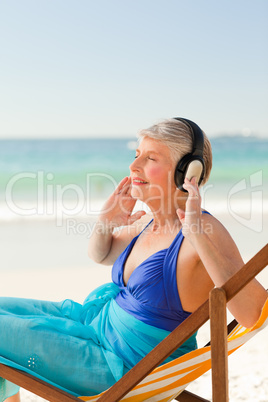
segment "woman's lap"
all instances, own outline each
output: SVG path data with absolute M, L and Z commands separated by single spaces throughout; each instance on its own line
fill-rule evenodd
M 106 360 L 107 352 L 101 346 L 97 335 L 91 327 L 83 325 L 79 320 L 79 304 L 69 301 L 58 303 L 24 299 L 6 298 L 0 298 L 0 356 L 13 362 L 79 395 L 84 394 L 88 395 L 100 392 L 112 385 L 115 381 Z

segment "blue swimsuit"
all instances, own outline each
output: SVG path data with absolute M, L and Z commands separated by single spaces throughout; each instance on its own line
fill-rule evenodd
M 68 299 L 62 302 L 52 302 L 13 298 L 0 298 L 0 362 L 30 373 L 77 396 L 97 394 L 111 386 L 163 339 L 190 314 L 182 309 L 177 287 L 176 272 L 177 258 L 183 238 L 181 230 L 170 246 L 153 254 L 138 266 L 132 273 L 126 287 L 123 281 L 124 264 L 136 241 L 139 236 L 135 237 L 116 261 L 112 270 L 112 283 L 104 285 L 94 291 L 80 304 Z M 0 402 L 18 391 L 18 387 L 0 378 Z M 196 348 L 196 340 L 194 335 L 165 361 L 169 361 Z
M 120 287 L 120 292 L 116 298 L 116 301 L 121 308 L 138 319 L 150 325 L 170 331 L 174 329 L 191 314 L 183 310 L 177 288 L 177 260 L 179 251 L 184 237 L 180 231 L 175 238 L 171 245 L 167 248 L 157 252 L 152 255 L 135 268 L 128 281 L 127 286 L 124 285 L 123 276 L 123 268 L 128 257 L 140 234 L 134 238 L 122 254 L 118 258 L 114 264 L 112 274 L 112 281 Z

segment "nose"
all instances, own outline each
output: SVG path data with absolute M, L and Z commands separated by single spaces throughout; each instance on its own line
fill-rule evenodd
M 134 160 L 129 166 L 130 171 L 135 171 L 140 170 L 140 165 L 139 158 L 135 158 Z

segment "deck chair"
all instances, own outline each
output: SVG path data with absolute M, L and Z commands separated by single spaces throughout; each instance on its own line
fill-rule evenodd
M 0 364 L 0 376 L 52 402 L 90 401 L 109 402 L 123 401 L 128 402 L 140 402 L 144 401 L 153 402 L 167 402 L 175 399 L 182 402 L 206 401 L 207 400 L 183 390 L 194 380 L 206 372 L 212 367 L 212 378 L 213 402 L 228 402 L 228 381 L 227 356 L 239 348 L 268 324 L 268 298 L 265 304 L 258 322 L 249 330 L 236 323 L 227 337 L 226 324 L 226 303 L 233 297 L 268 264 L 268 244 L 262 249 L 220 288 L 215 288 L 211 291 L 209 299 L 158 345 L 122 378 L 109 389 L 101 394 L 90 397 L 84 396 L 76 397 L 28 374 Z M 161 366 L 158 366 L 210 318 L 211 324 L 211 344 L 191 352 Z

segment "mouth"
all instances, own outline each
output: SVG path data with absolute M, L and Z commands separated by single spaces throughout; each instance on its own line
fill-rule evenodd
M 133 178 L 132 181 L 132 185 L 143 185 L 148 184 L 148 182 L 142 179 L 138 178 Z

